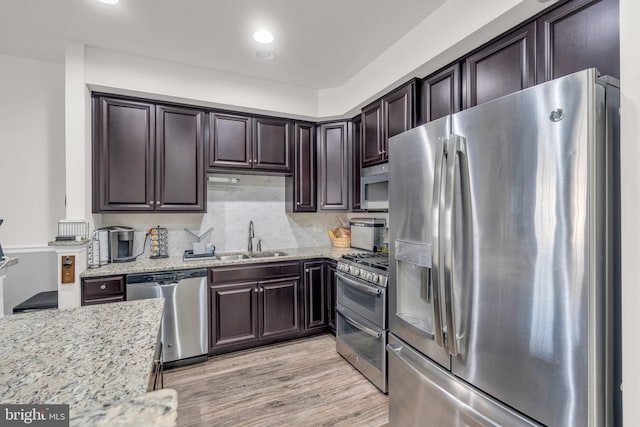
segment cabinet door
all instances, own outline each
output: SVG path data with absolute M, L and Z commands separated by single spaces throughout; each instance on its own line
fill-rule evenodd
M 336 279 L 337 261 L 327 261 L 326 265 L 327 269 L 326 276 L 327 308 L 327 323 L 329 327 L 335 334 L 336 324 L 336 304 L 337 284 Z
M 347 133 L 347 122 L 328 123 L 320 125 L 319 130 L 319 148 L 318 152 L 319 160 L 319 180 L 318 184 L 319 202 L 319 210 L 324 211 L 347 210 L 349 201 L 349 159 Z
M 382 105 L 379 101 L 363 109 L 361 117 L 362 134 L 361 151 L 361 156 L 362 167 L 371 166 L 383 162 L 382 151 L 382 140 L 383 136 L 382 125 Z
M 538 68 L 537 81 L 542 82 L 550 80 L 588 68 L 596 67 L 603 75 L 610 75 L 616 78 L 620 78 L 620 69 L 619 4 L 618 0 L 578 0 L 568 2 L 537 19 L 537 54 Z
M 203 126 L 204 112 L 200 110 L 165 106 L 156 106 L 156 148 L 157 152 L 156 185 L 156 209 L 168 211 L 205 211 L 205 200 L 204 147 Z
M 460 111 L 461 103 L 460 88 L 461 84 L 460 75 L 460 64 L 457 63 L 425 78 L 422 83 L 422 114 L 421 123 L 426 123 L 434 120 Z
M 260 314 L 261 322 L 261 329 L 260 338 L 267 338 L 275 335 L 279 335 L 295 333 L 301 330 L 300 324 L 299 303 L 299 277 L 259 282 L 258 287 L 262 301 Z
M 154 178 L 154 164 L 155 160 L 154 143 L 155 138 L 154 133 L 155 109 L 153 104 L 100 97 L 94 100 L 93 180 L 93 211 L 149 211 L 155 208 Z
M 315 212 L 317 209 L 316 178 L 316 155 L 315 126 L 311 124 L 299 123 L 295 123 L 294 162 L 293 191 L 293 212 Z
M 411 81 L 410 83 L 403 86 L 384 96 L 382 100 L 383 122 L 383 137 L 381 146 L 382 158 L 386 161 L 388 157 L 388 139 L 414 127 L 415 119 L 415 81 Z
M 291 144 L 290 140 L 292 123 L 287 120 L 272 118 L 254 118 L 253 168 L 270 171 L 285 172 L 291 172 Z
M 361 139 L 362 133 L 361 116 L 358 116 L 352 119 L 351 144 L 352 160 L 351 164 L 352 168 L 351 179 L 351 207 L 353 212 L 360 212 L 364 211 L 361 207 Z
M 325 264 L 324 260 L 316 262 L 308 262 L 304 263 L 305 320 L 305 325 L 306 329 L 322 327 L 326 326 L 326 291 Z
M 251 118 L 246 116 L 235 115 L 219 113 L 209 113 L 209 127 L 210 131 L 209 144 L 209 155 L 208 166 L 212 168 L 238 168 L 251 169 L 253 157 L 252 151 L 251 124 Z
M 466 81 L 466 92 L 465 109 L 520 90 L 535 85 L 535 23 L 533 22 L 525 26 L 505 35 L 467 58 L 465 63 Z
M 210 350 L 219 346 L 257 341 L 259 336 L 258 321 L 258 287 L 256 282 L 219 284 L 210 286 L 210 335 L 209 344 Z

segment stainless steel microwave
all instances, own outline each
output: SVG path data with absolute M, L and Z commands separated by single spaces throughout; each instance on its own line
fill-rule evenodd
M 389 210 L 388 185 L 389 174 L 388 163 L 381 164 L 361 169 L 361 208 L 371 211 L 385 211 Z

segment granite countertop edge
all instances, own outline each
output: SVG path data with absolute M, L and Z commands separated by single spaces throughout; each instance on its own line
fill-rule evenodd
M 277 249 L 268 249 L 263 252 L 283 252 L 287 255 L 274 257 L 254 258 L 235 260 L 204 260 L 184 261 L 182 257 L 178 256 L 161 259 L 142 258 L 134 262 L 109 264 L 95 269 L 87 269 L 79 275 L 83 278 L 140 273 L 188 269 L 218 267 L 234 265 L 246 265 L 320 258 L 325 258 L 337 260 L 344 254 L 364 252 L 360 249 L 344 248 L 338 248 L 330 246 L 324 247 L 291 248 Z

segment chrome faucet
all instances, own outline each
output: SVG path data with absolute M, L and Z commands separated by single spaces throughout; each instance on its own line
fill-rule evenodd
M 260 252 L 262 251 L 262 239 L 259 239 L 257 245 L 257 251 Z
M 248 248 L 248 252 L 251 253 L 253 252 L 253 244 L 252 240 L 255 236 L 254 230 L 254 226 L 253 221 L 250 221 L 249 226 Z

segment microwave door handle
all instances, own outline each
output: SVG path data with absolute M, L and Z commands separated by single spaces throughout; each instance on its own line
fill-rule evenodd
M 444 205 L 443 176 L 444 167 L 446 160 L 446 150 L 447 142 L 446 138 L 439 139 L 440 146 L 436 156 L 434 179 L 432 211 L 432 234 L 433 238 L 432 253 L 432 268 L 431 281 L 433 308 L 434 333 L 436 344 L 441 347 L 444 347 L 444 334 L 442 320 L 440 292 L 440 287 L 442 284 L 442 274 L 440 260 L 440 234 L 442 206 Z
M 380 295 L 382 291 L 380 289 L 365 285 L 358 282 L 340 273 L 336 273 L 337 277 L 350 285 L 369 294 L 374 295 Z
M 359 322 L 349 317 L 338 307 L 337 309 L 347 323 L 351 324 L 354 327 L 371 336 L 375 338 L 380 338 L 383 334 L 363 325 Z

